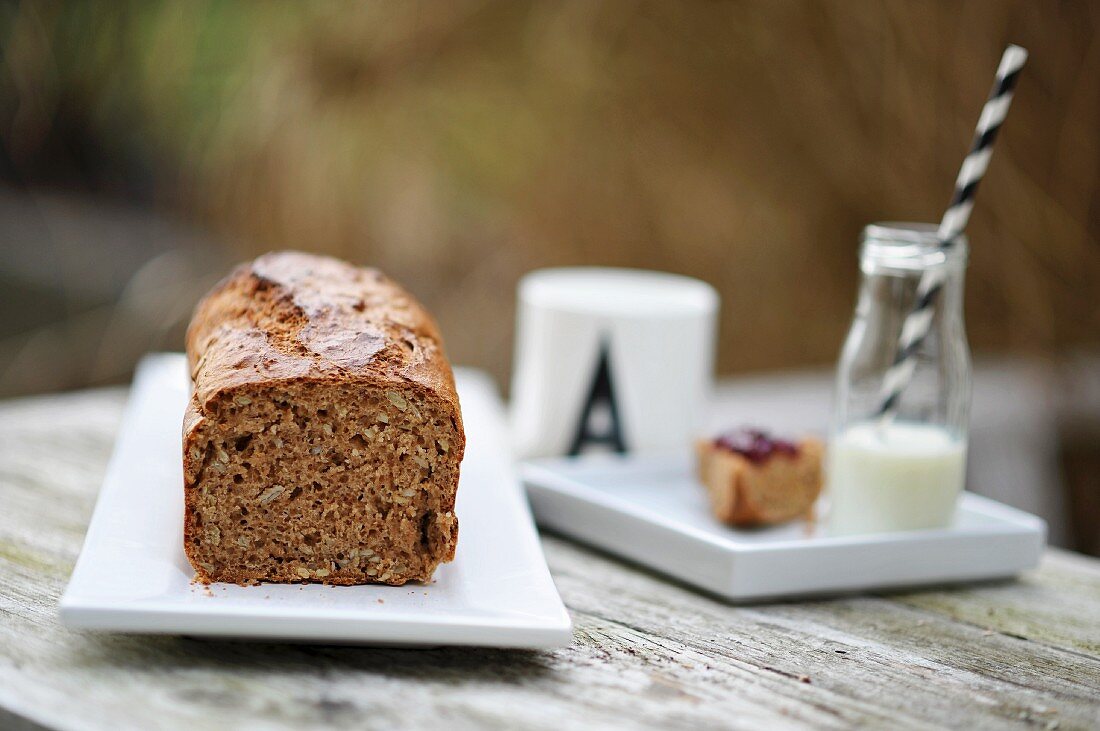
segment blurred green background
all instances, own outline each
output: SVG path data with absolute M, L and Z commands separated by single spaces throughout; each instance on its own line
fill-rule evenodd
M 705 278 L 723 295 L 719 370 L 723 376 L 832 365 L 852 314 L 857 280 L 856 243 L 862 226 L 875 220 L 939 220 L 1004 45 L 1015 41 L 1032 52 L 968 230 L 973 244 L 965 304 L 969 336 L 980 363 L 1040 363 L 1039 376 L 1010 382 L 1036 385 L 1024 419 L 1033 432 L 1057 432 L 1069 514 L 1082 517 L 1078 545 L 1100 553 L 1100 54 L 1100 6 L 1097 2 L 802 0 L 715 3 L 626 1 L 387 3 L 120 2 L 0 2 L 0 397 L 126 381 L 136 360 L 149 349 L 178 349 L 194 302 L 234 262 L 277 247 L 325 252 L 382 268 L 407 286 L 438 315 L 453 361 L 488 368 L 505 386 L 511 358 L 515 284 L 532 267 L 592 263 L 669 270 Z M 1020 399 L 1017 385 L 1009 385 L 1003 398 Z

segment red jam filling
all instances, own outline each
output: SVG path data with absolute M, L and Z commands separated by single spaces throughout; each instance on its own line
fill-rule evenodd
M 773 437 L 765 431 L 747 428 L 742 428 L 723 433 L 715 438 L 713 443 L 718 448 L 739 454 L 755 464 L 763 463 L 774 455 L 780 454 L 790 457 L 796 457 L 798 453 L 798 446 L 793 442 Z

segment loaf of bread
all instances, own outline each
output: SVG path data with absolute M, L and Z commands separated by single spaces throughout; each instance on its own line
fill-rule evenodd
M 429 580 L 439 563 L 453 560 L 458 530 L 454 507 L 465 440 L 453 377 L 435 321 L 411 295 L 381 273 L 323 257 L 288 251 L 269 254 L 242 266 L 215 287 L 197 307 L 186 339 L 194 391 L 184 419 L 185 550 L 199 581 L 367 583 L 401 584 Z
M 797 518 L 810 518 L 823 484 L 823 445 L 816 439 L 804 439 L 797 442 L 772 437 L 760 430 L 742 429 L 728 432 L 713 439 L 700 441 L 697 445 L 697 466 L 699 479 L 706 487 L 714 516 L 731 526 L 748 527 L 781 523 Z

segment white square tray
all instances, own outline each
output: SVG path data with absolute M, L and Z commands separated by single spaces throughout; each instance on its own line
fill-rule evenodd
M 963 494 L 954 526 L 947 529 L 860 536 L 833 537 L 802 521 L 771 528 L 743 530 L 729 528 L 712 517 L 703 488 L 696 482 L 690 457 L 646 458 L 601 455 L 529 461 L 520 471 L 539 524 L 734 601 L 852 592 L 1006 577 L 1036 565 L 1045 544 L 1046 526 L 1042 519 L 968 492 Z
M 461 527 L 455 562 L 439 567 L 432 583 L 397 587 L 373 585 L 342 587 L 318 585 L 196 585 L 182 548 L 183 494 L 180 439 L 184 406 L 189 396 L 189 380 L 183 355 L 165 354 L 147 357 L 139 367 L 117 443 L 81 553 L 60 605 L 61 618 L 69 627 L 102 630 L 387 645 L 468 645 L 535 648 L 559 647 L 571 643 L 571 623 L 549 574 L 531 518 L 506 452 L 502 407 L 490 380 L 478 372 L 460 371 L 457 379 L 468 442 L 456 508 Z

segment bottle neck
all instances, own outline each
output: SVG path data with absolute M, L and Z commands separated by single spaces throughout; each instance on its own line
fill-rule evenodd
M 968 252 L 967 236 L 961 234 L 948 241 L 940 239 L 936 227 L 930 224 L 890 223 L 869 225 L 864 230 L 861 241 L 860 264 L 865 283 L 861 289 L 863 305 L 876 304 L 903 312 L 916 303 L 922 278 L 930 278 L 939 283 L 933 304 L 933 310 L 943 313 L 961 313 L 962 291 Z
M 882 223 L 866 226 L 861 239 L 860 258 L 862 270 L 866 273 L 895 272 L 900 275 L 912 272 L 922 273 L 926 271 L 944 268 L 950 272 L 965 270 L 969 248 L 968 240 L 965 234 L 959 234 L 946 241 L 941 239 L 935 226 L 931 224 L 907 223 Z

